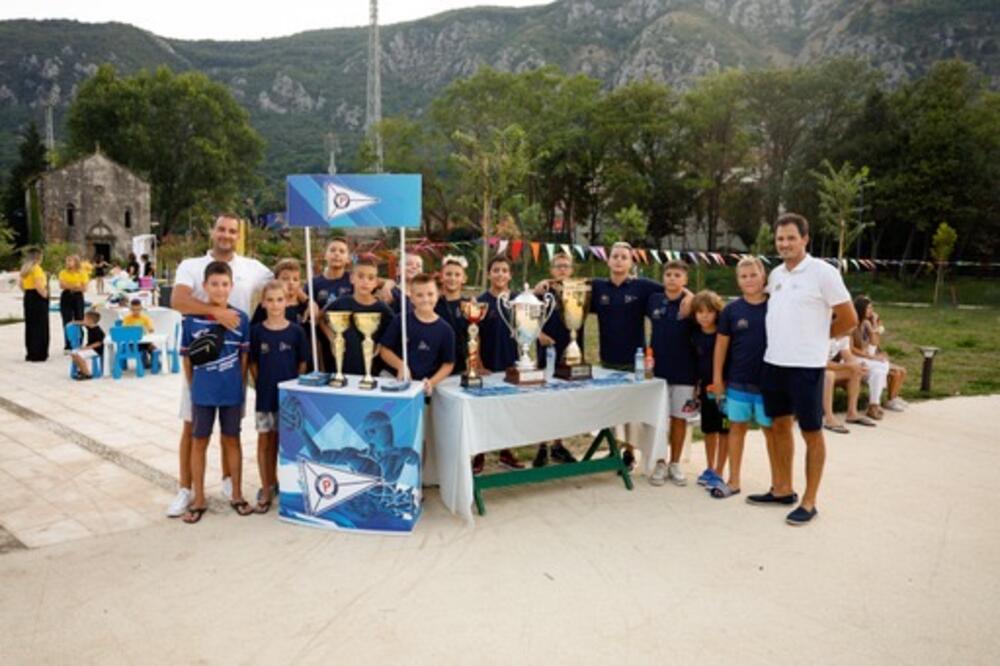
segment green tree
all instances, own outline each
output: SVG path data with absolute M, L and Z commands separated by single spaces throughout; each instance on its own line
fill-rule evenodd
M 376 130 L 382 138 L 383 150 L 383 171 L 387 173 L 419 173 L 422 178 L 423 217 L 425 235 L 431 235 L 434 226 L 446 230 L 454 214 L 453 206 L 456 196 L 454 179 L 448 178 L 448 168 L 446 143 L 441 136 L 423 123 L 400 117 L 384 118 Z M 367 137 L 361 144 L 359 159 L 363 171 L 374 170 L 376 159 L 373 142 Z
M 814 73 L 806 68 L 789 69 L 767 69 L 748 73 L 744 80 L 744 89 L 754 128 L 753 136 L 760 155 L 766 221 L 774 223 L 785 192 L 787 174 L 808 130 L 815 108 L 814 94 L 816 89 Z
M 744 93 L 743 72 L 736 69 L 703 78 L 683 99 L 683 120 L 688 141 L 684 157 L 691 171 L 692 184 L 697 190 L 705 215 L 707 235 L 707 250 L 716 250 L 718 226 L 727 192 L 732 189 L 750 166 L 748 119 L 747 105 Z
M 263 141 L 251 126 L 247 112 L 238 104 L 226 87 L 197 72 L 174 73 L 164 66 L 153 72 L 143 70 L 130 77 L 119 77 L 112 66 L 104 65 L 82 86 L 67 115 L 68 147 L 71 156 L 92 152 L 98 144 L 111 157 L 149 180 L 152 188 L 152 208 L 164 234 L 176 229 L 188 213 L 200 207 L 218 208 L 238 206 L 244 193 L 256 183 L 256 168 L 262 159 Z
M 40 213 L 34 200 L 30 206 L 27 202 L 26 191 L 29 181 L 45 171 L 48 166 L 45 147 L 36 125 L 33 121 L 21 133 L 21 142 L 18 148 L 18 160 L 12 168 L 3 197 L 3 214 L 13 229 L 17 246 L 28 243 L 37 244 L 42 243 L 41 222 Z
M 682 157 L 685 151 L 684 128 L 681 118 L 678 96 L 664 84 L 645 81 L 622 86 L 608 94 L 602 104 L 607 109 L 605 130 L 609 135 L 608 158 L 604 161 L 601 178 L 608 207 L 614 211 L 635 203 L 647 217 L 649 234 L 656 238 L 681 230 L 691 206 L 688 185 L 683 175 Z
M 1000 139 L 995 132 L 976 128 L 998 128 L 997 106 L 986 91 L 984 78 L 973 66 L 958 60 L 937 62 L 926 76 L 901 88 L 892 98 L 899 130 L 898 154 L 885 186 L 880 192 L 884 204 L 896 212 L 897 223 L 893 229 L 906 239 L 902 254 L 904 259 L 914 255 L 927 256 L 931 239 L 931 224 L 946 218 L 955 228 L 960 239 L 997 226 L 996 203 L 991 207 L 983 202 L 995 201 L 997 168 L 993 163 L 1000 152 Z M 991 210 L 994 216 L 984 219 L 983 213 Z
M 765 222 L 760 224 L 757 235 L 751 248 L 751 252 L 756 255 L 770 255 L 774 253 L 775 245 L 774 233 L 771 225 Z
M 955 230 L 944 221 L 938 227 L 932 239 L 932 255 L 935 261 L 937 270 L 933 301 L 935 305 L 938 303 L 940 290 L 943 286 L 945 270 L 956 244 L 957 234 Z
M 482 138 L 459 131 L 454 132 L 453 140 L 460 148 L 451 156 L 463 171 L 463 178 L 470 191 L 478 194 L 482 212 L 480 226 L 483 243 L 482 248 L 483 288 L 487 287 L 485 267 L 488 261 L 488 241 L 494 209 L 497 203 L 509 197 L 515 189 L 519 187 L 531 170 L 531 160 L 524 130 L 516 123 L 502 129 L 491 129 L 488 135 Z
M 647 233 L 647 220 L 644 214 L 635 204 L 619 210 L 613 216 L 614 224 L 604 230 L 602 236 L 603 242 L 609 245 L 622 241 L 633 243 L 640 243 L 645 240 Z
M 857 214 L 860 194 L 868 179 L 868 168 L 854 169 L 850 162 L 846 162 L 837 170 L 828 160 L 824 160 L 821 165 L 825 172 L 813 171 L 812 174 L 817 181 L 820 204 L 820 216 L 821 228 L 825 233 L 835 236 L 838 240 L 838 259 L 842 265 L 847 247 L 872 223 L 863 221 Z
M 0 215 L 0 269 L 5 269 L 11 267 L 12 260 L 17 256 L 16 235 L 14 231 L 3 217 Z

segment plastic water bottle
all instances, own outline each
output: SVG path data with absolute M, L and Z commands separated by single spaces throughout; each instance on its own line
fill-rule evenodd
M 553 379 L 556 362 L 556 350 L 553 344 L 546 347 L 546 353 L 545 376 L 547 381 Z
M 636 349 L 634 360 L 634 367 L 635 381 L 640 382 L 645 379 L 645 355 L 642 347 Z

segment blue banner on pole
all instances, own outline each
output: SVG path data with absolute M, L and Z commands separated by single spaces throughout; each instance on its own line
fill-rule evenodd
M 291 175 L 286 178 L 288 224 L 292 227 L 319 227 L 340 228 L 363 227 L 419 227 L 421 220 L 421 176 L 409 174 L 374 174 L 366 175 L 345 174 L 341 175 Z

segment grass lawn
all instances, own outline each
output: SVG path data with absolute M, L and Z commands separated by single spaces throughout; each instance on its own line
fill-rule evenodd
M 877 309 L 887 330 L 882 345 L 893 361 L 906 367 L 910 374 L 903 391 L 904 398 L 945 397 L 959 395 L 976 395 L 1000 392 L 1000 310 L 993 308 L 978 310 L 959 310 L 951 308 L 910 308 L 877 305 Z M 941 351 L 935 356 L 930 395 L 920 393 L 920 377 L 923 359 L 919 349 L 920 345 L 940 347 Z
M 907 399 L 936 398 L 960 395 L 976 395 L 1000 392 L 1000 309 L 992 308 L 973 310 L 946 308 L 917 308 L 882 305 L 877 303 L 876 307 L 887 330 L 882 345 L 893 361 L 908 368 L 909 376 L 902 395 Z M 935 357 L 931 393 L 925 395 L 919 391 L 923 358 L 919 349 L 920 345 L 940 347 L 941 351 Z M 599 359 L 596 316 L 590 315 L 586 325 L 586 359 L 596 365 Z

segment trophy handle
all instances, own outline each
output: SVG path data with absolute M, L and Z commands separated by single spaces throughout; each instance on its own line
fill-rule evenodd
M 555 297 L 551 291 L 547 291 L 544 295 L 543 301 L 545 305 L 544 314 L 541 325 L 544 325 L 554 312 L 557 306 L 557 303 Z
M 510 305 L 509 292 L 504 292 L 497 298 L 498 304 L 498 313 L 502 321 L 504 322 L 511 334 L 511 337 L 516 338 L 516 330 L 512 322 L 505 313 L 505 310 L 512 313 Z

